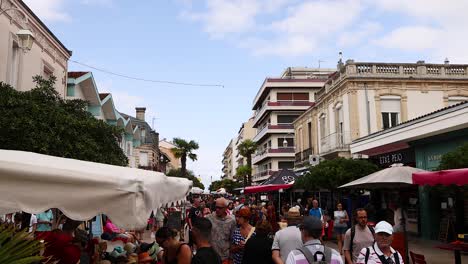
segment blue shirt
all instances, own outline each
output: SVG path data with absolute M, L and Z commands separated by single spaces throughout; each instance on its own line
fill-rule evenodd
M 53 218 L 53 214 L 51 210 L 48 210 L 48 211 L 37 214 L 37 220 L 38 222 L 43 221 L 52 222 Z M 39 232 L 47 231 L 51 231 L 52 229 L 52 225 L 50 224 L 37 224 L 36 232 L 37 231 L 41 231 Z
M 322 220 L 322 213 L 321 208 L 312 208 L 311 210 L 310 208 L 309 215 L 312 216 L 316 217 L 321 220 Z

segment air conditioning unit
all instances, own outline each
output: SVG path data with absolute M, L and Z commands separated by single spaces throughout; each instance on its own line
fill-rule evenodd
M 315 166 L 319 164 L 320 162 L 320 156 L 318 155 L 309 155 L 309 162 L 310 166 Z

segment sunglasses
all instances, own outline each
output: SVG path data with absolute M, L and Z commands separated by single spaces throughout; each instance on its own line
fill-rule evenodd
M 222 207 L 216 206 L 216 209 L 223 209 L 227 207 Z

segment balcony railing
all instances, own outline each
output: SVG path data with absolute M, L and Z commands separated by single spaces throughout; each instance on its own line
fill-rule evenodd
M 254 164 L 260 161 L 266 157 L 268 156 L 268 154 L 288 153 L 294 153 L 295 149 L 293 145 L 292 147 L 283 147 L 272 149 L 274 148 L 270 148 L 259 150 L 256 152 L 252 159 L 252 161 Z
M 338 151 L 345 151 L 349 150 L 349 146 L 351 142 L 351 133 L 347 132 L 342 132 L 344 133 L 334 133 L 320 139 L 321 143 L 320 145 L 321 147 L 320 153 L 322 154 L 327 153 Z
M 272 124 L 268 123 L 261 127 L 262 128 L 257 129 L 257 134 L 254 136 L 253 141 L 257 141 L 264 137 L 268 132 L 268 130 L 273 130 L 290 129 L 294 129 L 294 125 L 290 123 L 281 123 L 274 125 L 270 125 Z
M 423 61 L 416 63 L 400 63 L 396 64 L 392 63 L 377 63 L 355 62 L 352 60 L 348 60 L 341 70 L 329 78 L 325 85 L 324 89 L 321 89 L 316 95 L 316 99 L 319 100 L 329 92 L 340 86 L 339 83 L 349 77 L 357 78 L 362 77 L 402 78 L 420 78 L 429 79 L 448 78 L 455 79 L 459 78 L 464 79 L 468 78 L 468 68 L 466 65 L 446 64 L 427 64 Z
M 295 168 L 307 166 L 309 162 L 309 156 L 313 154 L 312 148 L 308 148 L 301 152 L 296 153 L 295 156 Z
M 272 175 L 275 171 L 269 170 L 264 170 L 266 171 L 262 171 L 257 173 L 252 176 L 252 180 L 254 181 L 268 177 Z
M 316 103 L 305 100 L 291 100 L 285 101 L 280 101 L 274 102 L 270 101 L 266 101 L 262 104 L 261 108 L 256 111 L 255 114 L 254 123 L 257 123 L 266 111 L 268 107 L 287 106 L 305 106 L 307 110 L 307 108 L 314 105 Z

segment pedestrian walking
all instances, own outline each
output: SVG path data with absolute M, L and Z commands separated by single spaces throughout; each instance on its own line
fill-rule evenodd
M 239 226 L 234 231 L 232 235 L 231 242 L 231 251 L 233 256 L 233 260 L 234 264 L 241 264 L 244 252 L 245 244 L 251 236 L 255 236 L 255 227 L 251 226 L 249 222 L 251 215 L 250 209 L 246 205 L 236 212 L 236 221 Z
M 321 221 L 318 218 L 310 216 L 306 216 L 303 221 L 299 228 L 301 231 L 301 235 L 304 245 L 290 252 L 286 260 L 286 264 L 319 263 L 323 263 L 342 264 L 343 261 L 339 253 L 335 250 L 331 248 L 324 246 L 319 239 L 321 235 L 323 226 Z
M 194 241 L 197 249 L 195 255 L 192 259 L 192 264 L 222 264 L 221 258 L 216 252 L 213 248 L 210 243 L 212 229 L 212 225 L 211 221 L 205 218 L 197 218 L 193 223 L 193 229 L 192 229 Z
M 277 232 L 274 237 L 274 241 L 271 248 L 272 252 L 272 258 L 275 264 L 281 264 L 285 263 L 289 253 L 294 249 L 302 247 L 303 245 L 301 233 L 298 227 L 299 224 L 302 223 L 303 218 L 298 207 L 293 207 L 288 210 L 286 221 L 287 219 L 287 227 Z
M 346 210 L 343 210 L 342 202 L 337 204 L 337 209 L 334 213 L 334 230 L 336 234 L 338 242 L 338 250 L 342 256 L 343 254 L 343 247 L 344 235 L 346 231 L 348 228 L 348 224 L 349 218 L 347 213 Z
M 192 206 L 189 211 L 188 218 L 187 216 L 187 221 L 189 228 L 189 246 L 192 247 L 193 245 L 192 231 L 191 233 L 192 227 L 193 220 L 194 221 L 198 218 L 203 217 L 203 215 L 200 206 L 201 201 L 200 198 L 194 198 Z
M 230 263 L 230 251 L 231 237 L 236 227 L 236 223 L 235 219 L 231 216 L 227 214 L 227 208 L 229 201 L 222 197 L 216 200 L 215 205 L 215 212 L 207 216 L 206 219 L 210 220 L 212 224 L 211 239 L 211 244 L 216 252 L 219 254 L 224 264 Z
M 256 235 L 252 237 L 246 242 L 242 264 L 274 264 L 272 258 L 271 251 L 273 240 L 269 236 L 272 230 L 271 224 L 267 221 L 263 220 L 264 221 L 258 221 L 255 227 L 255 231 Z
M 191 248 L 187 244 L 183 243 L 176 239 L 177 233 L 169 228 L 167 227 L 161 227 L 156 233 L 156 240 L 158 244 L 164 249 L 163 258 L 163 264 L 191 264 L 192 254 Z
M 358 257 L 360 253 L 361 249 L 371 246 L 374 242 L 374 231 L 372 227 L 367 226 L 367 214 L 366 210 L 362 208 L 355 209 L 354 217 L 356 224 L 345 232 L 344 243 L 343 248 L 347 264 L 351 264 L 356 263 Z
M 393 239 L 393 229 L 391 224 L 385 221 L 380 221 L 375 227 L 375 241 L 373 245 L 362 249 L 357 259 L 356 264 L 404 264 L 403 259 L 400 253 L 392 248 L 391 246 Z

